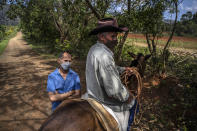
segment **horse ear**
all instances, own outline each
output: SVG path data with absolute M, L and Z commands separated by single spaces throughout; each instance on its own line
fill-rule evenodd
M 145 56 L 145 61 L 149 59 L 151 56 L 150 54 Z
M 137 59 L 137 55 L 133 54 L 135 53 L 129 52 L 128 53 L 132 58 Z

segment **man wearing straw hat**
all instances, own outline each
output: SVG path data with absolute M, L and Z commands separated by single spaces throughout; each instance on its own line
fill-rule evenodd
M 129 93 L 129 92 L 121 82 L 119 75 L 127 68 L 123 67 L 116 66 L 114 61 L 113 54 L 114 47 L 117 45 L 117 32 L 121 32 L 128 31 L 128 29 L 126 28 L 120 28 L 118 25 L 117 21 L 113 18 L 106 18 L 98 21 L 98 24 L 96 28 L 90 32 L 90 35 L 97 35 L 98 40 L 90 49 L 87 57 L 86 66 L 86 73 L 87 93 L 88 97 L 92 98 L 102 104 L 105 109 L 113 116 L 119 125 L 119 130 L 122 131 L 126 131 L 127 129 L 130 112 L 129 111 L 133 106 L 135 102 L 133 95 Z

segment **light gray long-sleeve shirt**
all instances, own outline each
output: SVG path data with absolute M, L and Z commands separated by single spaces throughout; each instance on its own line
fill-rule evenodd
M 97 41 L 97 43 L 90 48 L 87 58 L 86 65 L 86 76 L 87 90 L 88 96 L 93 98 L 105 105 L 109 107 L 114 111 L 123 111 L 128 110 L 133 106 L 133 102 L 129 103 L 128 105 L 127 101 L 129 97 L 129 92 L 121 82 L 119 75 L 120 73 L 124 71 L 124 67 L 120 67 L 115 65 L 114 59 L 113 56 L 113 52 L 105 45 Z

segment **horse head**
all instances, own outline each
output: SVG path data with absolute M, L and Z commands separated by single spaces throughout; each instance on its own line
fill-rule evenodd
M 140 73 L 141 77 L 145 76 L 144 75 L 144 73 L 146 66 L 146 64 L 147 60 L 151 57 L 150 53 L 149 55 L 145 55 L 145 57 L 142 53 L 138 53 L 138 55 L 135 54 L 131 52 L 127 53 L 133 58 L 135 59 L 131 62 L 130 67 L 136 67 L 137 68 L 139 73 Z

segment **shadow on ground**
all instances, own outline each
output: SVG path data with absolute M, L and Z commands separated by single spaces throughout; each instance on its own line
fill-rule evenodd
M 0 103 L 1 110 L 0 111 L 0 131 L 33 131 L 38 129 L 42 123 L 51 113 L 51 104 L 48 97 L 46 90 L 47 80 L 49 73 L 56 69 L 57 65 L 56 59 L 44 59 L 35 52 L 29 48 L 27 49 L 18 51 L 18 52 L 10 55 L 9 62 L 0 61 Z M 81 79 L 82 92 L 85 92 L 85 61 L 74 60 L 72 64 L 72 68 L 78 73 Z
M 37 130 L 42 122 L 48 117 L 51 112 L 50 107 L 51 106 L 48 98 L 46 90 L 47 76 L 51 71 L 55 69 L 55 64 L 47 64 L 50 63 L 55 63 L 55 61 L 53 60 L 48 61 L 41 58 L 34 52 L 30 49 L 26 49 L 28 50 L 23 50 L 9 57 L 13 59 L 8 62 L 1 61 L 0 64 L 0 104 L 1 109 L 0 112 L 0 130 L 5 131 L 20 131 Z

